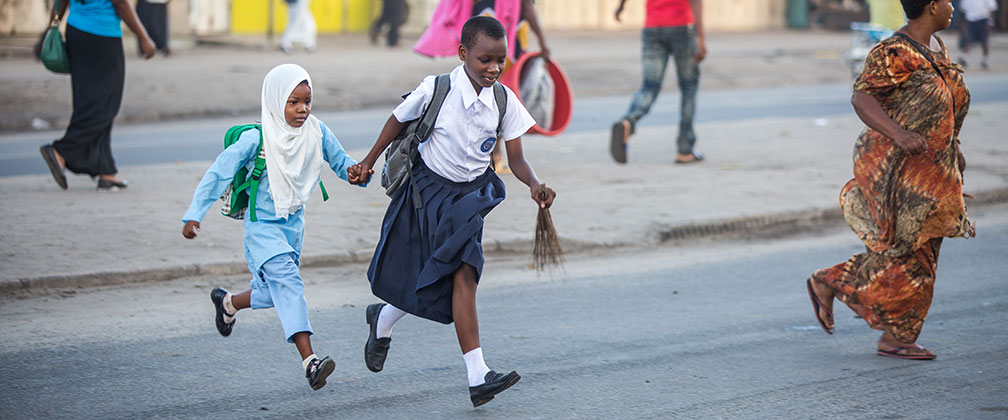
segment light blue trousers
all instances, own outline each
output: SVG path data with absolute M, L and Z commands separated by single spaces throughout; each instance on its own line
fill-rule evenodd
M 313 334 L 308 318 L 307 304 L 304 293 L 304 284 L 299 272 L 299 261 L 294 253 L 286 253 L 274 257 L 265 262 L 250 281 L 251 291 L 250 304 L 252 309 L 262 309 L 274 307 L 283 327 L 288 342 L 292 343 L 294 334 L 301 332 L 307 332 Z

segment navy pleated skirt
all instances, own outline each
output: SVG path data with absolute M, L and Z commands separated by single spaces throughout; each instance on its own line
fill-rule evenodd
M 383 221 L 380 239 L 368 270 L 368 276 L 374 295 L 402 310 L 420 317 L 447 324 L 453 322 L 452 309 L 453 274 L 464 262 L 474 267 L 479 281 L 484 261 L 481 243 L 485 216 L 505 198 L 505 187 L 499 177 L 490 169 L 470 183 L 456 183 L 437 175 L 420 160 L 413 166 L 413 174 L 423 205 L 421 209 L 414 208 L 413 187 L 408 183 L 403 185 L 391 200 Z

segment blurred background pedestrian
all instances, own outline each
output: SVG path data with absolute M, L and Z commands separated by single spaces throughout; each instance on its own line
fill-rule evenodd
M 127 0 L 72 0 L 68 2 L 57 0 L 50 17 L 55 21 L 67 13 L 66 28 L 66 48 L 70 66 L 73 112 L 63 138 L 40 148 L 41 153 L 58 185 L 67 190 L 65 170 L 98 178 L 97 185 L 98 190 L 116 190 L 127 187 L 126 181 L 118 176 L 110 144 L 112 125 L 121 105 L 125 76 L 125 62 L 120 21 L 124 22 L 139 39 L 144 58 L 150 59 L 156 52 L 155 45 Z
M 388 27 L 386 34 L 386 39 L 388 47 L 394 47 L 398 45 L 399 35 L 399 28 L 407 21 L 409 10 L 409 6 L 407 0 L 382 0 L 382 10 L 380 15 L 372 24 L 369 31 L 370 40 L 372 44 L 376 44 L 381 33 L 384 32 L 384 26 Z
M 317 26 L 310 8 L 310 0 L 286 0 L 288 7 L 288 21 L 281 39 L 281 48 L 284 52 L 289 54 L 293 52 L 293 47 L 294 43 L 299 43 L 303 45 L 308 52 L 314 52 L 317 47 Z
M 869 8 L 869 23 L 873 25 L 893 31 L 897 30 L 904 25 L 906 21 L 900 1 L 888 0 L 867 0 Z
M 169 56 L 172 52 L 169 45 L 170 31 L 168 16 L 168 4 L 169 0 L 137 0 L 136 7 L 136 13 L 140 21 L 147 31 L 154 43 L 157 50 L 162 52 L 165 56 Z M 141 56 L 143 55 L 143 49 L 140 40 L 138 40 L 138 50 Z
M 635 132 L 637 121 L 648 114 L 661 89 L 669 57 L 673 61 L 681 94 L 679 130 L 675 163 L 692 163 L 702 161 L 704 156 L 694 150 L 695 138 L 693 123 L 700 73 L 699 64 L 706 56 L 706 47 L 703 23 L 703 0 L 647 0 L 645 24 L 642 32 L 641 63 L 643 75 L 642 86 L 633 97 L 629 109 L 611 128 L 610 150 L 614 160 L 619 163 L 627 163 L 628 138 Z M 626 0 L 621 0 L 613 14 L 619 23 Z
M 961 33 L 965 40 L 961 44 L 963 52 L 959 59 L 959 63 L 964 66 L 968 66 L 968 56 L 973 45 L 979 44 L 982 51 L 981 68 L 985 70 L 989 68 L 988 58 L 989 54 L 989 36 L 990 28 L 993 24 L 992 16 L 998 7 L 995 0 L 960 0 L 964 28 Z

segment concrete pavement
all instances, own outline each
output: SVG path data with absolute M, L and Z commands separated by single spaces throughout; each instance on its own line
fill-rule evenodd
M 838 190 L 851 176 L 851 146 L 862 126 L 852 113 L 821 118 L 766 118 L 698 124 L 698 146 L 709 158 L 699 165 L 673 165 L 675 126 L 643 127 L 631 140 L 629 165 L 615 165 L 608 154 L 607 131 L 571 132 L 552 138 L 528 136 L 524 139 L 526 155 L 542 179 L 559 192 L 552 216 L 568 252 L 611 247 L 644 247 L 674 239 L 686 240 L 723 232 L 746 233 L 780 227 L 791 228 L 824 223 L 842 223 L 837 203 Z M 201 235 L 193 242 L 182 239 L 180 218 L 208 161 L 119 168 L 132 185 L 126 192 L 97 193 L 89 178 L 70 176 L 70 191 L 60 191 L 47 174 L 0 178 L 0 233 L 0 291 L 10 293 L 27 288 L 64 288 L 170 279 L 195 274 L 234 274 L 246 271 L 241 249 L 241 223 L 218 215 L 216 205 L 204 219 Z M 127 121 L 248 112 L 257 108 L 259 84 L 268 67 L 284 61 L 304 62 L 316 79 L 316 92 L 340 99 L 338 106 L 321 99 L 315 110 L 394 105 L 397 95 L 409 90 L 423 74 L 448 70 L 456 61 L 419 59 L 404 52 L 375 48 L 348 37 L 357 47 L 323 45 L 319 54 L 290 56 L 253 49 L 195 48 L 168 59 L 144 62 L 133 59 L 128 63 L 127 97 L 121 117 Z M 726 34 L 712 37 L 710 60 L 704 64 L 704 89 L 843 81 L 849 76 L 836 55 L 850 38 L 827 33 L 814 36 L 774 34 Z M 324 204 L 319 197 L 308 205 L 303 263 L 307 266 L 369 260 L 388 199 L 376 184 L 365 190 L 343 184 L 330 173 L 323 175 L 332 199 Z M 636 35 L 619 33 L 585 41 L 586 34 L 554 34 L 551 48 L 566 68 L 578 95 L 631 94 L 639 80 Z M 966 192 L 978 197 L 974 204 L 1008 201 L 1008 145 L 1001 140 L 1008 129 L 1008 100 L 974 105 L 962 130 L 963 149 L 967 159 Z M 7 59 L 1 83 L 6 100 L 0 102 L 0 120 L 15 121 L 17 116 L 61 107 L 69 114 L 69 91 L 52 85 L 68 81 L 43 72 L 38 64 L 18 57 Z M 504 176 L 510 197 L 488 217 L 483 243 L 489 253 L 530 253 L 536 210 L 524 186 L 511 176 Z M 1006 69 L 1004 49 L 995 49 L 994 68 Z M 613 51 L 613 59 L 599 60 L 597 51 Z M 671 74 L 664 92 L 676 94 Z M 349 150 L 352 157 L 361 158 L 366 150 Z M 146 114 L 149 109 L 163 109 L 164 113 Z M 142 96 L 136 86 L 149 86 Z M 613 109 L 614 119 L 624 109 Z M 21 108 L 9 105 L 22 100 Z
M 212 44 L 195 44 L 190 40 L 179 40 L 175 55 L 167 58 L 161 56 L 145 61 L 135 56 L 132 39 L 125 39 L 127 55 L 125 93 L 117 122 L 143 122 L 258 113 L 262 79 L 268 70 L 279 63 L 294 62 L 306 67 L 315 81 L 314 104 L 316 112 L 393 106 L 414 87 L 421 76 L 447 71 L 460 62 L 454 57 L 432 60 L 409 51 L 414 40 L 406 38 L 398 49 L 371 46 L 364 35 L 333 35 L 320 37 L 317 53 L 296 52 L 287 56 L 277 48 L 263 47 L 263 37 L 235 36 L 215 40 Z M 852 39 L 848 32 L 789 31 L 749 33 L 710 33 L 707 58 L 702 66 L 701 90 L 762 86 L 807 85 L 850 82 L 850 74 L 842 58 Z M 553 57 L 564 67 L 577 97 L 630 95 L 640 86 L 640 32 L 630 30 L 610 32 L 551 32 L 547 34 Z M 35 127 L 65 127 L 71 112 L 70 77 L 51 73 L 27 55 L 33 39 L 0 37 L 0 58 L 4 70 L 0 74 L 0 132 L 26 130 Z M 1005 74 L 1008 70 L 1008 34 L 997 34 L 992 37 L 991 71 L 975 74 Z M 669 69 L 664 92 L 675 93 L 674 70 Z M 955 34 L 948 34 L 946 44 L 954 45 Z

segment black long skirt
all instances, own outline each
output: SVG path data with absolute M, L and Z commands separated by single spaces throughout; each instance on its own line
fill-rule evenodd
M 168 51 L 169 31 L 167 3 L 151 3 L 145 0 L 137 0 L 136 5 L 136 12 L 140 21 L 155 44 L 157 50 L 162 51 Z M 138 49 L 143 53 L 139 46 L 139 39 L 138 42 Z
M 111 152 L 110 137 L 113 121 L 120 108 L 124 84 L 125 61 L 121 38 L 99 36 L 87 33 L 66 25 L 66 47 L 69 61 L 72 91 L 73 113 L 63 138 L 54 142 L 53 146 L 65 159 L 67 169 L 75 173 L 96 176 L 104 174 L 114 174 L 118 172 Z
M 464 262 L 474 267 L 479 281 L 484 261 L 481 242 L 485 216 L 506 197 L 505 187 L 499 177 L 490 169 L 473 181 L 465 183 L 452 182 L 436 174 L 420 161 L 413 168 L 414 178 L 423 203 L 422 208 L 414 208 L 412 187 L 407 182 L 392 198 L 383 221 L 380 239 L 368 270 L 368 275 L 374 295 L 402 310 L 420 317 L 447 324 L 453 322 L 452 307 L 453 274 Z

